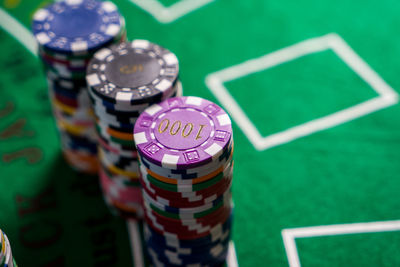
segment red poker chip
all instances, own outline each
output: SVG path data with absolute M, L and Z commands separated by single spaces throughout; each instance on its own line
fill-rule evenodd
M 163 216 L 153 211 L 151 211 L 147 210 L 147 212 L 151 213 L 156 219 L 158 223 L 164 226 L 169 227 L 174 227 L 178 225 L 179 226 L 189 229 L 190 225 L 194 226 L 195 225 L 209 226 L 213 226 L 219 223 L 226 221 L 227 217 L 229 217 L 231 213 L 231 209 L 226 207 L 219 210 L 217 215 L 216 213 L 215 216 L 208 218 L 207 220 L 201 219 L 185 220 L 185 222 L 181 221 L 182 220 L 171 219 Z
M 232 180 L 232 178 L 227 179 L 226 177 L 225 177 L 212 186 L 202 190 L 196 191 L 196 196 L 200 196 L 204 199 L 209 197 L 217 193 L 217 194 L 225 191 L 227 191 L 223 189 L 225 188 L 231 184 Z M 184 199 L 187 199 L 182 192 L 177 192 L 169 191 L 165 189 L 158 187 L 155 185 L 150 183 L 150 189 L 147 190 L 150 191 L 154 191 L 153 195 L 156 195 L 169 200 L 175 200 L 180 201 Z M 149 186 L 145 183 L 141 177 L 141 182 L 143 187 L 146 188 Z M 190 201 L 187 202 L 190 203 Z
M 200 223 L 204 224 L 209 222 L 207 221 L 215 220 L 213 219 L 218 220 L 226 214 L 230 214 L 232 209 L 230 205 L 225 205 L 219 208 L 215 211 L 205 216 L 200 218 L 188 219 L 178 219 L 167 217 L 163 215 L 158 213 L 145 205 L 147 209 L 147 210 L 151 211 L 154 215 L 155 216 L 166 223 L 176 224 L 180 224 L 184 225 L 183 223 L 187 224 L 194 223 Z
M 186 240 L 193 239 L 201 238 L 209 235 L 212 234 L 214 229 L 210 229 L 210 230 L 199 233 L 195 231 L 187 231 L 183 228 L 177 226 L 175 227 L 168 227 L 168 229 L 161 230 L 156 226 L 155 226 L 153 222 L 149 217 L 148 219 L 147 214 L 145 214 L 146 223 L 154 230 L 163 235 L 174 235 L 178 238 L 182 240 Z M 224 225 L 222 224 L 226 222 L 221 222 L 220 225 Z M 213 226 L 216 227 L 217 225 Z
M 56 63 L 64 65 L 67 67 L 71 68 L 84 69 L 87 64 L 89 63 L 90 59 L 83 60 L 85 59 L 79 60 L 80 61 L 81 61 L 83 65 L 81 67 L 73 66 L 75 64 L 71 64 L 71 61 L 66 60 L 58 58 L 53 57 L 48 54 L 47 54 L 42 51 L 40 51 L 39 54 L 42 60 L 49 64 Z
M 214 190 L 208 190 L 196 191 L 192 193 L 171 192 L 161 188 L 157 187 L 152 184 L 149 185 L 144 182 L 142 178 L 141 180 L 140 178 L 142 186 L 147 192 L 151 192 L 148 194 L 155 199 L 158 197 L 168 200 L 172 203 L 177 202 L 176 207 L 192 206 L 197 204 L 195 203 L 204 203 L 204 200 L 210 197 L 215 195 L 220 196 L 230 188 L 232 183 L 232 179 L 224 179 L 220 181 Z M 169 206 L 175 206 L 174 204 Z M 198 199 L 201 198 L 201 200 Z

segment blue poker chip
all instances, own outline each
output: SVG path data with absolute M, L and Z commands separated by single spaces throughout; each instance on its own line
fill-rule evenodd
M 194 253 L 189 256 L 178 255 L 170 251 L 163 251 L 162 249 L 158 250 L 154 247 L 148 245 L 148 250 L 151 258 L 160 262 L 167 266 L 219 266 L 223 264 L 226 260 L 228 252 L 228 245 L 216 256 L 214 256 L 209 253 Z
M 77 99 L 79 95 L 79 92 L 70 90 L 63 90 L 62 88 L 55 86 L 51 88 L 56 94 L 61 95 L 65 97 L 73 99 Z
M 43 48 L 43 49 L 63 54 L 82 55 L 87 54 L 112 42 L 115 38 L 119 36 L 124 23 L 116 6 L 111 2 L 107 1 L 103 2 L 92 0 L 64 0 L 50 5 L 35 12 L 33 20 L 32 28 L 36 39 Z
M 168 240 L 167 241 L 168 237 L 161 234 L 154 230 L 151 226 L 145 225 L 144 227 L 144 231 L 146 239 L 151 238 L 157 243 L 166 247 L 192 248 L 205 246 L 210 245 L 218 241 L 221 238 L 216 238 L 211 235 L 208 235 L 204 237 L 198 238 L 191 240 Z M 229 218 L 222 226 L 223 235 L 222 233 L 221 236 L 222 237 L 225 235 L 230 235 L 230 233 L 233 221 L 233 211 Z
M 128 121 L 131 118 L 126 118 L 124 122 L 124 118 L 119 117 L 116 121 L 112 122 L 113 123 L 104 120 L 105 115 L 99 115 L 97 112 L 96 116 L 101 122 L 97 124 L 99 124 L 103 126 L 107 125 L 107 127 L 111 128 L 118 131 L 125 133 L 129 133 L 133 132 L 134 125 L 135 124 Z
M 106 129 L 108 128 L 112 130 L 117 131 L 121 133 L 130 134 L 133 132 L 133 125 L 129 124 L 123 124 L 121 123 L 119 127 L 117 127 L 113 125 L 106 125 L 102 123 L 97 123 L 97 126 L 101 128 L 102 129 Z M 133 139 L 132 137 L 132 141 L 133 143 Z M 123 126 L 125 127 L 122 127 Z
M 122 170 L 125 170 L 131 166 L 133 166 L 137 165 L 137 161 L 135 159 L 131 158 L 125 158 L 121 157 L 118 161 L 111 161 L 108 157 L 107 160 L 112 163 L 112 165 Z
M 87 85 L 85 80 L 77 79 L 70 79 L 61 77 L 55 72 L 49 69 L 46 72 L 47 80 L 53 82 L 58 83 L 60 87 L 61 87 L 66 90 L 80 90 L 83 86 L 86 90 L 87 86 Z
M 221 247 L 223 248 L 228 247 L 230 240 L 230 234 L 229 232 L 222 240 L 218 240 L 214 242 L 201 246 L 190 248 L 182 248 L 170 247 L 166 246 L 163 244 L 158 242 L 151 237 L 147 239 L 146 240 L 146 244 L 151 247 L 156 251 L 160 253 L 167 251 L 180 255 L 183 257 L 185 257 L 191 254 L 200 254 L 206 256 L 214 257 L 214 256 L 210 254 L 212 249 L 216 247 Z
M 70 86 L 66 87 L 62 85 L 62 82 L 52 80 L 48 80 L 48 84 L 49 88 L 58 94 L 62 95 L 69 98 L 76 99 L 77 99 L 80 93 L 84 90 L 86 90 L 86 88 L 82 86 L 75 86 L 71 88 Z
M 201 258 L 201 254 L 200 257 L 193 258 L 191 257 L 180 258 L 172 255 L 168 258 L 167 256 L 158 254 L 156 256 L 158 261 L 162 262 L 165 266 L 220 266 L 226 261 L 227 251 L 226 252 L 221 255 L 221 256 L 214 258 L 209 257 L 205 257 Z
M 134 158 L 130 158 L 119 156 L 117 158 L 113 157 L 115 158 L 106 157 L 108 156 L 104 150 L 100 146 L 101 153 L 103 153 L 105 159 L 114 166 L 120 169 L 125 170 L 126 170 L 133 166 L 133 168 L 137 168 L 137 160 Z
M 61 131 L 60 134 L 62 143 L 70 149 L 75 150 L 82 150 L 95 154 L 97 153 L 97 144 L 93 142 L 85 137 L 79 136 L 73 136 L 69 134 L 67 134 Z

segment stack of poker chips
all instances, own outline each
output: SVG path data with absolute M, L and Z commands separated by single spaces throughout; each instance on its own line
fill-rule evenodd
M 145 223 L 144 230 L 149 256 L 155 266 L 218 266 L 224 263 L 227 255 L 232 223 L 232 211 L 231 190 L 233 166 L 233 142 L 231 121 L 227 113 L 214 103 L 198 97 L 175 97 L 151 106 L 142 113 L 135 124 L 134 137 L 139 155 L 142 190 L 144 202 Z
M 136 121 L 143 110 L 151 105 L 177 95 L 182 95 L 182 88 L 178 78 L 179 66 L 177 57 L 169 51 L 157 45 L 145 40 L 135 40 L 131 42 L 125 42 L 99 50 L 90 62 L 87 71 L 87 83 L 96 119 L 96 128 L 98 133 L 100 169 L 99 175 L 105 201 L 114 214 L 130 218 L 139 218 L 143 216 L 142 207 L 142 199 L 140 186 L 137 153 L 132 133 Z
M 85 79 L 88 62 L 96 51 L 111 44 L 120 42 L 125 39 L 126 33 L 124 20 L 113 3 L 107 1 L 103 2 L 92 0 L 67 0 L 57 2 L 35 12 L 32 26 L 33 32 L 38 43 L 38 52 L 46 73 L 51 101 L 56 122 L 58 127 L 63 154 L 69 164 L 76 170 L 87 173 L 97 173 L 98 169 L 96 133 L 94 126 L 94 117 L 92 112 Z
M 1 229 L 0 232 L 0 267 L 17 267 L 17 265 L 12 255 L 11 246 L 7 236 L 6 235 Z

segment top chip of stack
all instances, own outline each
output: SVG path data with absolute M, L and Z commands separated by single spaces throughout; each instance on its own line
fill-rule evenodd
M 103 105 L 109 108 L 121 111 L 132 111 L 136 110 L 140 111 L 152 104 L 160 101 L 169 97 L 174 93 L 173 90 L 178 78 L 179 70 L 178 59 L 173 53 L 162 47 L 145 40 L 135 40 L 130 43 L 122 43 L 109 49 L 104 49 L 96 53 L 87 71 L 87 82 L 90 87 L 94 97 L 99 98 L 103 100 Z
M 159 105 L 154 105 L 146 110 L 140 121 L 137 122 L 134 133 L 134 137 L 138 149 L 141 155 L 153 164 L 171 172 L 174 170 L 182 170 L 186 172 L 190 170 L 207 170 L 223 153 L 227 148 L 230 143 L 232 134 L 231 121 L 227 113 L 215 104 L 201 98 L 195 97 L 184 97 L 180 98 L 173 98 L 166 101 Z
M 207 100 L 197 97 L 175 97 L 151 106 L 142 113 L 135 124 L 134 135 L 139 157 L 145 219 L 145 235 L 148 252 L 154 266 L 219 266 L 225 261 L 228 250 L 232 223 L 232 213 L 231 190 L 233 171 L 233 143 L 231 121 L 227 113 L 217 105 Z
M 34 16 L 33 27 L 34 34 L 40 45 L 41 52 L 48 53 L 54 56 L 61 55 L 61 58 L 68 58 L 68 56 L 78 56 L 82 58 L 90 58 L 93 53 L 102 47 L 112 43 L 114 39 L 120 37 L 124 27 L 124 21 L 113 3 L 108 1 L 103 2 L 92 0 L 65 0 L 53 4 L 36 12 Z
M 33 18 L 32 31 L 38 43 L 39 55 L 44 67 L 49 87 L 49 94 L 60 135 L 62 150 L 66 159 L 74 169 L 87 173 L 97 173 L 98 169 L 97 154 L 97 138 L 94 126 L 94 120 L 88 95 L 85 77 L 87 65 L 95 52 L 114 43 L 118 43 L 126 38 L 126 33 L 124 20 L 113 3 L 108 1 L 82 0 L 64 0 L 49 5 L 36 11 Z
M 160 102 L 170 97 L 182 94 L 180 83 L 178 79 L 179 67 L 177 57 L 171 52 L 160 46 L 145 40 L 135 40 L 131 42 L 125 42 L 102 49 L 96 53 L 88 66 L 86 79 L 96 118 L 96 128 L 98 132 L 99 140 L 100 176 L 104 197 L 110 208 L 113 212 L 126 217 L 141 217 L 141 199 L 137 153 L 132 133 L 135 123 L 141 112 L 152 104 Z
M 85 79 L 87 64 L 95 52 L 102 48 L 125 39 L 126 37 L 125 23 L 116 6 L 111 1 L 81 0 L 64 0 L 49 5 L 36 11 L 33 18 L 32 27 L 33 34 L 38 43 L 39 55 L 44 65 L 48 78 L 52 80 L 61 81 L 71 87 L 86 86 Z

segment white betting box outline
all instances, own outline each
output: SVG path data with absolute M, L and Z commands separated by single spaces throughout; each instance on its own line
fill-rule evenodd
M 382 221 L 362 223 L 341 224 L 321 226 L 309 227 L 297 228 L 285 229 L 281 232 L 287 256 L 290 267 L 299 267 L 301 266 L 297 248 L 295 240 L 297 238 L 305 238 L 327 236 L 343 235 L 356 234 L 361 234 L 383 232 L 400 231 L 400 220 L 396 220 L 392 221 Z
M 168 7 L 165 6 L 157 0 L 128 0 L 130 1 L 149 13 L 157 20 L 162 23 L 169 23 L 176 20 L 181 17 L 188 14 L 205 5 L 216 0 L 182 0 Z
M 290 142 L 301 137 L 339 125 L 395 104 L 398 102 L 398 94 L 337 34 L 331 33 L 320 37 L 309 39 L 254 59 L 249 60 L 239 64 L 207 75 L 205 82 L 211 91 L 227 110 L 250 141 L 257 150 L 264 150 Z M 330 49 L 342 60 L 357 74 L 378 93 L 378 96 L 358 104 L 323 117 L 318 118 L 282 131 L 263 137 L 241 107 L 232 96 L 224 85 L 225 82 L 231 81 L 281 64 L 311 54 L 328 50 Z M 262 90 L 265 88 L 258 88 Z

